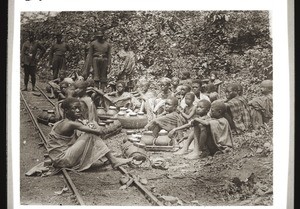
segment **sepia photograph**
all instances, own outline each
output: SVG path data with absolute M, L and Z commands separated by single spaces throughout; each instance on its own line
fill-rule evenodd
M 268 11 L 107 11 L 85 12 L 21 12 L 21 55 L 20 156 L 21 204 L 79 205 L 125 205 L 132 206 L 171 205 L 196 206 L 219 205 L 273 205 L 273 90 L 272 39 L 270 31 L 270 15 Z
M 216 9 L 183 7 L 166 9 L 139 8 L 87 7 L 80 8 L 77 3 L 69 8 L 28 7 L 29 4 L 42 5 L 43 1 L 30 0 L 23 10 L 25 3 L 17 4 L 14 19 L 14 26 L 12 68 L 17 70 L 13 71 L 12 104 L 12 117 L 17 131 L 12 131 L 11 151 L 14 206 L 20 208 L 42 207 L 105 206 L 188 206 L 216 208 L 221 206 L 281 208 L 287 204 L 288 165 L 290 109 L 281 110 L 289 105 L 289 92 L 283 93 L 288 87 L 289 68 L 288 63 L 286 35 L 279 34 L 278 11 L 270 6 L 257 9 L 247 7 Z

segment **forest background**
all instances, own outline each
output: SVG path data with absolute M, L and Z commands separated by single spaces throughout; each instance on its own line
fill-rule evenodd
M 272 40 L 270 32 L 269 11 L 115 11 L 77 12 L 25 12 L 21 14 L 21 44 L 26 40 L 29 31 L 33 32 L 38 40 L 48 49 L 37 69 L 41 79 L 50 77 L 50 70 L 48 66 L 48 55 L 50 47 L 55 41 L 55 33 L 62 33 L 66 42 L 71 46 L 72 50 L 67 56 L 67 68 L 70 72 L 75 69 L 82 71 L 82 63 L 84 62 L 88 45 L 98 31 L 104 31 L 107 38 L 112 45 L 112 60 L 110 78 L 112 82 L 121 71 L 122 61 L 116 55 L 122 49 L 122 45 L 125 41 L 129 42 L 133 51 L 136 55 L 135 79 L 139 80 L 143 77 L 152 82 L 155 89 L 157 78 L 164 76 L 170 77 L 175 76 L 181 76 L 181 72 L 186 70 L 190 72 L 193 78 L 200 76 L 206 79 L 210 71 L 217 71 L 225 84 L 232 81 L 241 83 L 245 90 L 245 94 L 249 99 L 259 94 L 258 84 L 265 79 L 272 79 L 273 68 L 272 63 Z

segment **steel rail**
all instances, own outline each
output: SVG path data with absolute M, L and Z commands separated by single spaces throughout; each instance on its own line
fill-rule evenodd
M 128 172 L 124 167 L 120 166 L 119 165 L 118 170 L 123 174 L 124 174 L 132 176 L 133 180 L 133 182 L 136 187 L 146 198 L 149 202 L 157 206 L 163 206 L 164 204 L 160 201 L 146 188 L 140 183 L 134 175 L 128 173 Z M 42 89 L 40 89 L 37 85 L 36 87 L 47 100 L 54 106 L 55 106 L 55 103 L 44 93 Z M 63 173 L 66 173 L 67 175 L 67 171 L 64 169 Z M 74 184 L 75 190 L 76 188 Z
M 77 200 L 80 205 L 85 205 L 85 204 L 82 197 L 81 196 L 72 180 L 69 175 L 66 169 L 62 169 L 62 172 L 65 179 L 69 187 L 73 193 L 76 197 Z M 29 106 L 24 97 L 22 93 L 23 92 L 20 92 L 22 100 L 23 101 L 28 112 L 33 122 L 33 123 L 38 130 L 40 135 L 42 139 L 42 141 L 45 147 L 46 147 L 47 143 L 46 138 L 44 134 L 38 124 L 37 121 L 34 116 L 32 112 L 29 107 Z
M 45 98 L 54 106 L 55 106 L 55 103 L 46 95 L 42 89 L 37 86 L 36 87 Z
M 137 187 L 139 191 L 143 193 L 144 197 L 145 196 L 149 198 L 145 198 L 153 204 L 157 206 L 164 206 L 164 204 L 160 201 L 146 188 L 138 181 L 137 177 L 133 175 L 128 173 L 125 168 L 124 168 L 121 166 L 119 166 L 118 169 L 121 173 L 128 175 L 129 175 L 133 178 L 133 182 L 136 187 Z

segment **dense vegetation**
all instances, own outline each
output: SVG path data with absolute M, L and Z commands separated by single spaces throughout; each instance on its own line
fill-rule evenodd
M 22 22 L 21 31 L 22 43 L 26 36 L 28 31 L 34 32 L 39 40 L 49 49 L 54 40 L 54 34 L 60 32 L 64 34 L 65 39 L 73 49 L 67 58 L 68 70 L 80 68 L 79 62 L 84 60 L 87 46 L 97 31 L 104 30 L 107 37 L 113 46 L 111 79 L 120 72 L 120 61 L 116 55 L 125 40 L 130 42 L 133 50 L 137 57 L 136 71 L 138 75 L 137 80 L 142 75 L 152 79 L 163 76 L 179 76 L 183 69 L 191 72 L 193 77 L 200 75 L 205 76 L 212 70 L 219 71 L 222 77 L 231 77 L 240 74 L 252 74 L 248 77 L 239 76 L 246 87 L 254 83 L 258 83 L 265 78 L 272 78 L 272 42 L 270 34 L 269 15 L 267 11 L 149 11 L 107 11 L 105 12 L 61 12 L 54 16 L 49 13 L 33 13 L 29 16 L 23 13 L 21 18 Z M 47 53 L 40 67 L 41 72 L 46 71 Z

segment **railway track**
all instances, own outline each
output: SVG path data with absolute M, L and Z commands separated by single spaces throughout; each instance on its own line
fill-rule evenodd
M 69 172 L 62 168 L 62 174 L 70 190 L 76 198 L 76 202 L 80 205 L 111 205 L 112 201 L 116 205 L 141 205 L 148 206 L 152 205 L 161 206 L 164 204 L 145 187 L 139 181 L 137 177 L 129 172 L 121 165 L 116 171 L 112 169 L 108 166 L 92 168 L 85 172 L 77 173 Z M 26 91 L 25 95 L 21 92 L 21 98 L 25 106 L 34 125 L 38 131 L 42 142 L 45 146 L 47 142 L 46 136 L 50 130 L 50 127 L 44 125 L 40 125 L 36 120 L 37 114 L 41 112 L 41 109 L 51 109 L 55 104 L 45 93 L 41 88 L 37 86 L 37 90 L 40 92 L 41 96 L 35 96 Z M 133 180 L 134 187 L 129 187 L 125 190 L 120 190 L 119 178 L 123 175 L 129 175 Z

